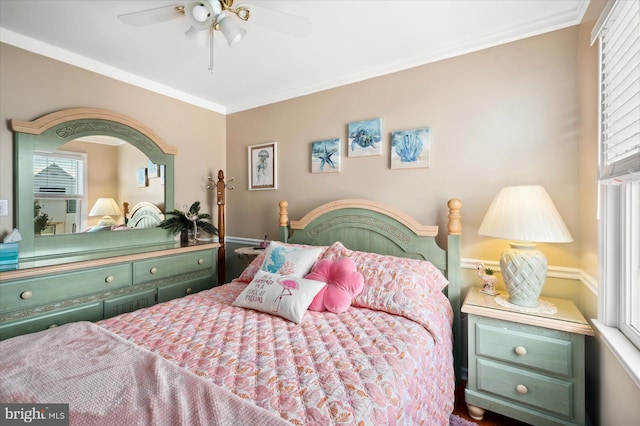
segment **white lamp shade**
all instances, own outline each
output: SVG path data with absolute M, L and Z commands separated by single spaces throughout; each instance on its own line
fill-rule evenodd
M 198 45 L 205 48 L 209 47 L 210 39 L 210 30 L 201 30 L 191 27 L 184 33 L 188 38 Z
M 215 14 L 216 14 L 210 1 L 206 0 L 200 1 L 190 1 L 185 4 L 185 9 L 184 11 L 185 15 L 192 27 L 201 30 L 209 29 L 213 22 Z
M 99 198 L 94 205 L 90 211 L 89 216 L 118 216 L 122 214 L 120 209 L 118 205 L 113 198 Z
M 572 238 L 563 220 L 545 189 L 541 186 L 514 186 L 503 188 L 494 198 L 478 230 L 478 234 L 508 240 L 524 242 L 539 242 L 562 243 L 571 242 Z
M 223 34 L 227 40 L 229 46 L 233 46 L 239 42 L 245 37 L 246 31 L 237 24 L 230 16 L 224 12 L 217 16 L 217 21 L 220 30 Z

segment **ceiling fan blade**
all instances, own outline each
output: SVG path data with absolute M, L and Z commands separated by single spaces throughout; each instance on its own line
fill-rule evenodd
M 301 38 L 308 36 L 311 32 L 312 28 L 312 21 L 307 18 L 258 5 L 256 1 L 256 3 L 238 5 L 238 9 L 242 7 L 246 8 L 250 10 L 250 17 L 248 20 L 249 26 L 252 23 L 269 28 L 273 30 Z
M 176 8 L 184 5 L 182 3 L 173 5 L 139 11 L 121 15 L 117 18 L 122 22 L 128 25 L 140 27 L 179 18 L 185 16 L 177 12 Z

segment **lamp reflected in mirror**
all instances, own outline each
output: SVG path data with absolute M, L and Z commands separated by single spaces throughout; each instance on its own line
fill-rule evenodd
M 89 216 L 103 216 L 98 223 L 98 226 L 109 226 L 116 225 L 116 223 L 112 216 L 118 216 L 123 215 L 118 205 L 113 198 L 99 198 L 94 205 L 90 211 Z

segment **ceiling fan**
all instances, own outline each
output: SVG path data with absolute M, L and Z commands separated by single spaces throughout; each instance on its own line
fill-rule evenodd
M 119 15 L 118 19 L 123 23 L 133 26 L 144 26 L 179 18 L 185 18 L 190 22 L 190 27 L 184 34 L 198 45 L 210 48 L 210 63 L 209 72 L 214 73 L 213 63 L 214 32 L 218 31 L 223 34 L 229 46 L 233 46 L 242 40 L 246 34 L 246 30 L 240 26 L 234 16 L 241 21 L 249 21 L 272 29 L 281 32 L 298 37 L 304 37 L 311 32 L 311 21 L 306 18 L 257 5 L 240 5 L 233 8 L 233 0 L 197 0 Z

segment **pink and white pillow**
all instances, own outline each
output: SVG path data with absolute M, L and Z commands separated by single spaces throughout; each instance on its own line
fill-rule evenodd
M 298 277 L 274 274 L 259 269 L 254 278 L 233 302 L 232 306 L 248 308 L 282 317 L 296 323 L 300 323 L 306 311 L 316 295 L 325 287 L 325 283 L 313 280 Z

